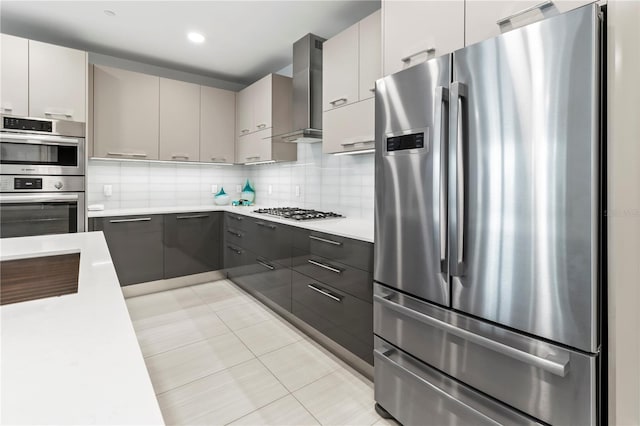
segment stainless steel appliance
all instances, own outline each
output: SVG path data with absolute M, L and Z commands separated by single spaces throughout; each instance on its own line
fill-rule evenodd
M 374 276 L 375 398 L 380 407 L 404 424 L 504 424 L 537 423 L 594 425 L 601 422 L 602 365 L 602 277 L 603 189 L 600 82 L 602 13 L 599 6 L 593 4 L 484 41 L 378 80 L 376 91 L 376 235 Z
M 325 212 L 309 209 L 303 209 L 296 207 L 280 207 L 276 208 L 262 208 L 253 211 L 258 213 L 300 221 L 304 221 L 322 219 L 341 218 L 345 216 L 332 212 Z
M 85 154 L 84 123 L 55 120 L 34 119 L 0 115 L 2 126 L 0 133 L 0 238 L 75 232 L 85 231 Z

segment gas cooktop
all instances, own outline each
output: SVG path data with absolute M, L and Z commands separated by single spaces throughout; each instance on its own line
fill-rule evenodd
M 270 215 L 299 221 L 308 220 L 328 219 L 333 218 L 341 218 L 345 216 L 332 212 L 324 212 L 308 209 L 303 209 L 295 207 L 282 207 L 280 208 L 265 208 L 254 210 L 255 213 Z

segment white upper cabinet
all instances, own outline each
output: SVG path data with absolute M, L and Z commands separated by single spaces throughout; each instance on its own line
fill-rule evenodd
M 251 86 L 250 86 L 237 93 L 236 112 L 236 135 L 241 136 L 250 133 L 253 128 L 253 103 Z
M 507 31 L 568 11 L 592 2 L 592 1 L 557 0 L 552 1 L 506 0 L 495 0 L 491 1 L 483 0 L 466 0 L 465 45 L 473 44 L 496 36 Z
M 1 73 L 0 93 L 1 97 L 0 104 L 3 113 L 12 115 L 25 116 L 29 116 L 28 103 L 28 97 L 29 95 L 28 86 L 29 52 L 27 39 L 2 34 L 0 35 Z
M 269 74 L 253 84 L 250 93 L 253 99 L 253 124 L 251 131 L 263 130 L 272 127 L 273 99 L 273 75 Z
M 87 57 L 86 52 L 40 42 L 29 40 L 29 68 L 28 72 L 29 88 L 29 115 L 33 117 L 61 119 L 85 122 L 86 118 Z
M 200 117 L 200 85 L 164 78 L 160 78 L 160 105 L 159 154 L 161 160 L 190 161 L 199 161 Z
M 323 43 L 323 112 L 352 103 L 359 100 L 359 22 Z
M 464 38 L 465 2 L 461 0 L 437 1 L 420 1 L 384 0 L 382 4 L 383 64 L 383 75 L 391 74 L 432 57 L 444 55 L 460 48 L 464 47 Z
M 235 133 L 234 128 L 235 118 L 236 96 L 234 92 L 201 85 L 200 100 L 200 161 L 205 162 L 234 163 L 235 159 Z
M 95 157 L 112 158 L 158 159 L 159 149 L 159 77 L 103 66 L 94 65 L 93 88 L 94 134 L 94 153 Z
M 381 55 L 381 11 L 379 10 L 363 19 L 359 24 L 359 99 L 362 100 L 375 96 L 375 81 L 382 76 Z

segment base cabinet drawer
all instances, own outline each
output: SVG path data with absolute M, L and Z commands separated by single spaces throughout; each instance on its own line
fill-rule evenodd
M 252 255 L 246 250 L 240 247 L 225 241 L 222 254 L 223 256 L 223 266 L 227 273 L 229 278 L 235 278 L 251 273 L 251 263 Z
M 164 216 L 164 279 L 212 271 L 220 269 L 222 265 L 220 249 L 221 237 L 221 214 L 217 212 L 197 212 L 193 213 L 170 214 Z
M 95 231 L 103 231 L 118 278 L 122 286 L 163 279 L 164 275 L 163 224 L 163 215 L 150 215 L 143 216 L 94 218 L 92 226 Z
M 348 238 L 315 232 L 311 232 L 308 237 L 309 241 L 310 253 L 366 271 L 373 271 L 373 244 Z
M 372 304 L 360 300 L 334 288 L 293 271 L 292 276 L 292 313 L 341 345 L 369 363 L 373 362 L 372 352 L 373 344 L 372 313 Z
M 485 396 L 432 368 L 380 339 L 376 337 L 374 354 L 375 358 L 374 389 L 376 402 L 389 412 L 402 424 L 431 426 L 452 425 L 494 426 L 498 424 L 507 425 L 536 425 L 541 423 Z
M 233 280 L 250 293 L 268 300 L 277 304 L 291 313 L 291 269 L 270 260 L 261 257 L 249 252 L 251 262 L 242 275 Z

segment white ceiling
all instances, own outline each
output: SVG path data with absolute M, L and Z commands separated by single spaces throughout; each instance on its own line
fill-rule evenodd
M 23 1 L 1 0 L 0 5 L 0 30 L 5 33 L 85 50 L 244 84 L 250 83 L 271 72 L 278 71 L 292 62 L 292 43 L 310 32 L 322 37 L 328 38 L 380 8 L 380 0 L 322 1 L 45 1 Z M 201 46 L 189 42 L 186 36 L 190 30 L 205 34 L 206 40 Z M 116 16 L 106 16 L 104 9 L 114 11 Z

